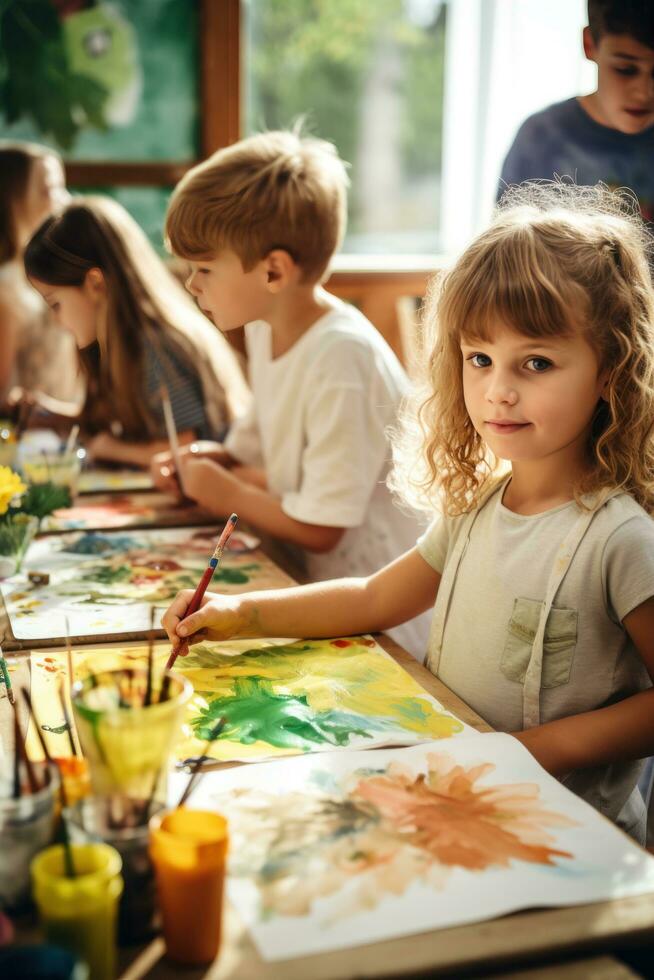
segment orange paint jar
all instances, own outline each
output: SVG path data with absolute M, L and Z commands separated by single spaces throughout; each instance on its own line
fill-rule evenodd
M 150 823 L 150 856 L 154 867 L 164 935 L 168 956 L 176 962 L 184 964 L 202 964 L 214 960 L 220 948 L 225 867 L 228 839 L 226 819 L 216 813 L 180 807 L 163 815 L 154 817 Z

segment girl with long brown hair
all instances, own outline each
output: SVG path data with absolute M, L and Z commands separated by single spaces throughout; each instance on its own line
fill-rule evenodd
M 60 214 L 46 219 L 27 245 L 24 260 L 28 279 L 49 305 L 57 322 L 74 335 L 87 383 L 87 396 L 81 419 L 90 437 L 87 447 L 93 458 L 147 466 L 152 455 L 168 446 L 160 392 L 163 384 L 168 389 L 180 441 L 187 442 L 197 438 L 218 438 L 247 402 L 247 389 L 238 361 L 229 345 L 187 298 L 182 288 L 155 253 L 143 232 L 121 205 L 106 197 L 75 198 Z

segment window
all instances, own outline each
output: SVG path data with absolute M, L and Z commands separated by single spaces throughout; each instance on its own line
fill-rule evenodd
M 249 0 L 242 7 L 242 131 L 247 134 L 263 129 L 288 128 L 299 118 L 304 118 L 306 131 L 334 142 L 341 156 L 352 165 L 348 230 L 344 253 L 395 254 L 435 253 L 440 250 L 440 204 L 444 61 L 447 4 L 437 0 L 312 0 Z

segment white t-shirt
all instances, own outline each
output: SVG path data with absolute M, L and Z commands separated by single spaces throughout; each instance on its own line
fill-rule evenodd
M 523 685 L 549 576 L 560 545 L 580 513 L 574 501 L 537 515 L 517 515 L 501 503 L 505 482 L 479 510 L 456 575 L 445 622 L 437 676 L 496 729 L 509 732 L 523 729 Z M 546 625 L 540 698 L 540 723 L 603 707 L 651 686 L 649 675 L 621 620 L 654 593 L 654 520 L 626 494 L 618 494 L 598 509 L 556 594 Z M 575 772 L 565 778 L 565 784 L 615 821 L 636 785 L 640 764 L 629 762 Z M 418 541 L 418 552 L 441 574 L 458 540 L 465 518 L 438 518 Z M 622 823 L 645 816 L 641 800 L 639 813 L 632 812 Z
M 224 445 L 228 452 L 241 462 L 265 467 L 269 490 L 279 498 L 284 513 L 298 521 L 347 529 L 336 548 L 325 554 L 306 553 L 306 572 L 313 581 L 370 574 L 413 547 L 421 521 L 396 507 L 385 484 L 391 453 L 385 429 L 396 420 L 398 408 L 409 384 L 405 373 L 389 346 L 368 320 L 353 307 L 342 302 L 322 316 L 282 355 L 273 359 L 271 326 L 261 320 L 245 325 L 250 381 L 254 396 L 250 415 L 233 423 Z M 416 657 L 422 658 L 426 647 L 430 616 L 426 614 L 389 632 Z

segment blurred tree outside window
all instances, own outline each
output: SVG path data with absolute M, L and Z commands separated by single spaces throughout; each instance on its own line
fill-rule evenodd
M 244 97 L 243 116 L 245 133 L 289 127 L 303 117 L 305 132 L 331 140 L 351 166 L 348 231 L 342 252 L 362 254 L 433 254 L 441 250 L 440 209 L 444 64 L 447 3 L 436 0 L 291 0 L 249 0 L 244 4 L 242 77 Z

